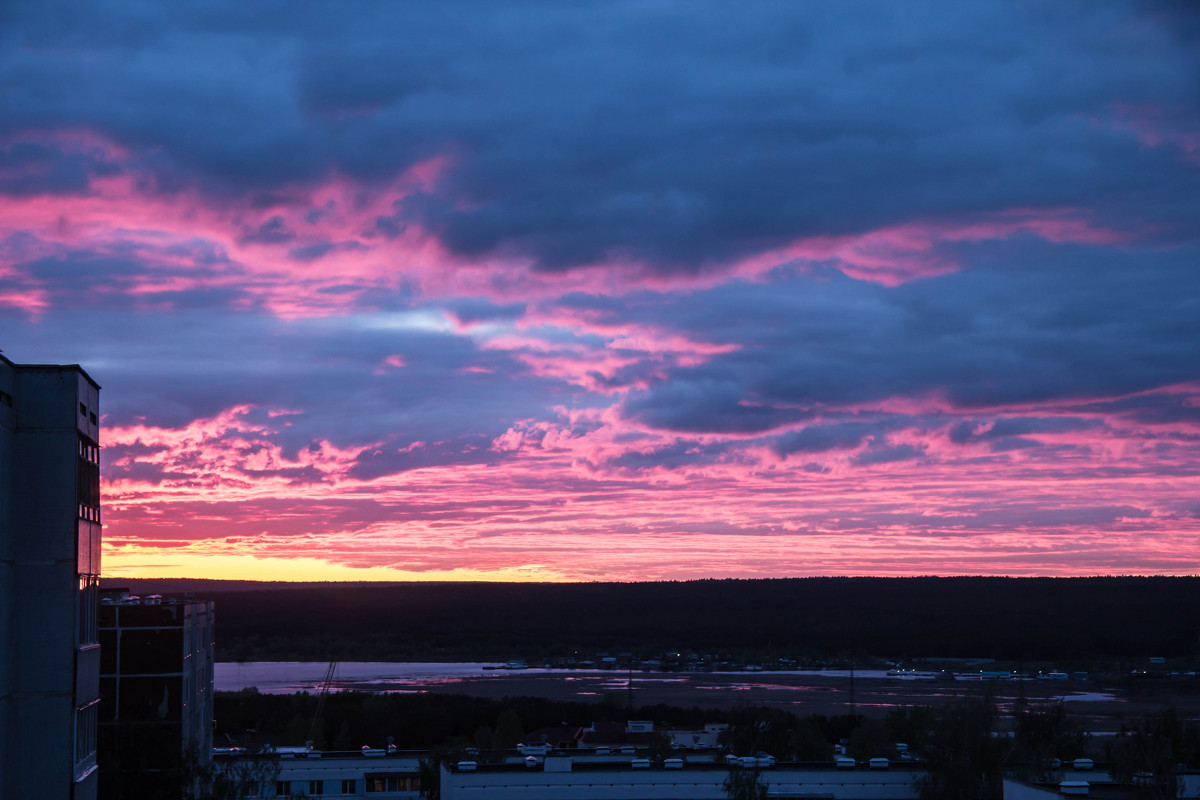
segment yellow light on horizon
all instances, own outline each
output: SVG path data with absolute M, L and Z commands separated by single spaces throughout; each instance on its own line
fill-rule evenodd
M 334 563 L 311 557 L 279 558 L 223 554 L 202 554 L 182 552 L 178 549 L 162 552 L 139 548 L 135 551 L 107 552 L 102 557 L 102 577 L 139 579 L 194 578 L 221 580 L 245 580 L 291 582 L 461 582 L 474 581 L 497 582 L 562 582 L 566 580 L 562 575 L 531 569 L 499 569 L 490 571 L 462 568 L 450 570 L 418 571 L 381 567 L 363 568 Z

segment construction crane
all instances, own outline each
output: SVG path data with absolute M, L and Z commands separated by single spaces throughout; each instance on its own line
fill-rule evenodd
M 316 734 L 319 727 L 322 711 L 331 686 L 338 662 L 334 659 L 329 662 L 322 684 L 308 738 L 310 742 L 316 742 Z

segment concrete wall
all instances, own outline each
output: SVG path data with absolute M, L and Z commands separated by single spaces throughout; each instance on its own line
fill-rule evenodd
M 9 752 L 8 733 L 11 726 L 11 655 L 13 651 L 12 626 L 13 605 L 12 585 L 13 581 L 12 524 L 13 478 L 14 465 L 12 457 L 16 412 L 12 404 L 15 376 L 13 367 L 5 361 L 0 361 L 0 398 L 5 399 L 0 404 L 0 768 L 6 764 L 5 754 Z M 8 798 L 7 780 L 0 770 L 0 800 Z
M 0 626 L 0 640 L 5 644 L 0 664 L 0 732 L 0 800 L 73 798 L 84 800 L 95 796 L 95 774 L 87 775 L 88 763 L 75 764 L 76 707 L 97 697 L 98 653 L 79 651 L 78 588 L 79 560 L 77 478 L 80 433 L 98 443 L 98 388 L 76 367 L 27 367 L 0 362 L 0 387 L 14 402 L 10 413 L 0 396 L 0 519 L 4 521 L 0 544 L 4 613 Z M 83 551 L 86 569 L 98 571 L 99 525 L 89 530 Z

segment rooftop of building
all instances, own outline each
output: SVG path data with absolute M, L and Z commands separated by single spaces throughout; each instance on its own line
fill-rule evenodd
M 99 590 L 100 604 L 107 606 L 137 606 L 186 605 L 205 601 L 197 600 L 189 593 L 183 596 L 154 594 L 144 595 L 133 595 L 128 588 L 113 587 Z
M 81 365 L 77 364 L 20 364 L 13 361 L 0 353 L 0 361 L 11 367 L 27 370 L 72 371 L 79 373 L 97 390 L 101 389 L 100 385 L 93 379 Z

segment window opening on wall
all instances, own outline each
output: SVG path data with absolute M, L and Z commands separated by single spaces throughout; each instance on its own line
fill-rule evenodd
M 100 522 L 100 490 L 99 447 L 87 439 L 81 436 L 78 441 L 77 452 L 77 479 L 76 484 L 78 517 L 93 522 Z
M 419 778 L 415 776 L 395 774 L 378 773 L 365 775 L 366 793 L 374 793 L 412 791 L 420 791 Z
M 78 576 L 79 585 L 78 592 L 78 619 L 79 623 L 78 642 L 81 646 L 98 643 L 98 584 L 99 576 L 83 574 Z
M 96 735 L 98 706 L 100 700 L 96 699 L 83 706 L 77 708 L 75 718 L 75 764 L 78 765 L 94 757 L 96 752 Z

